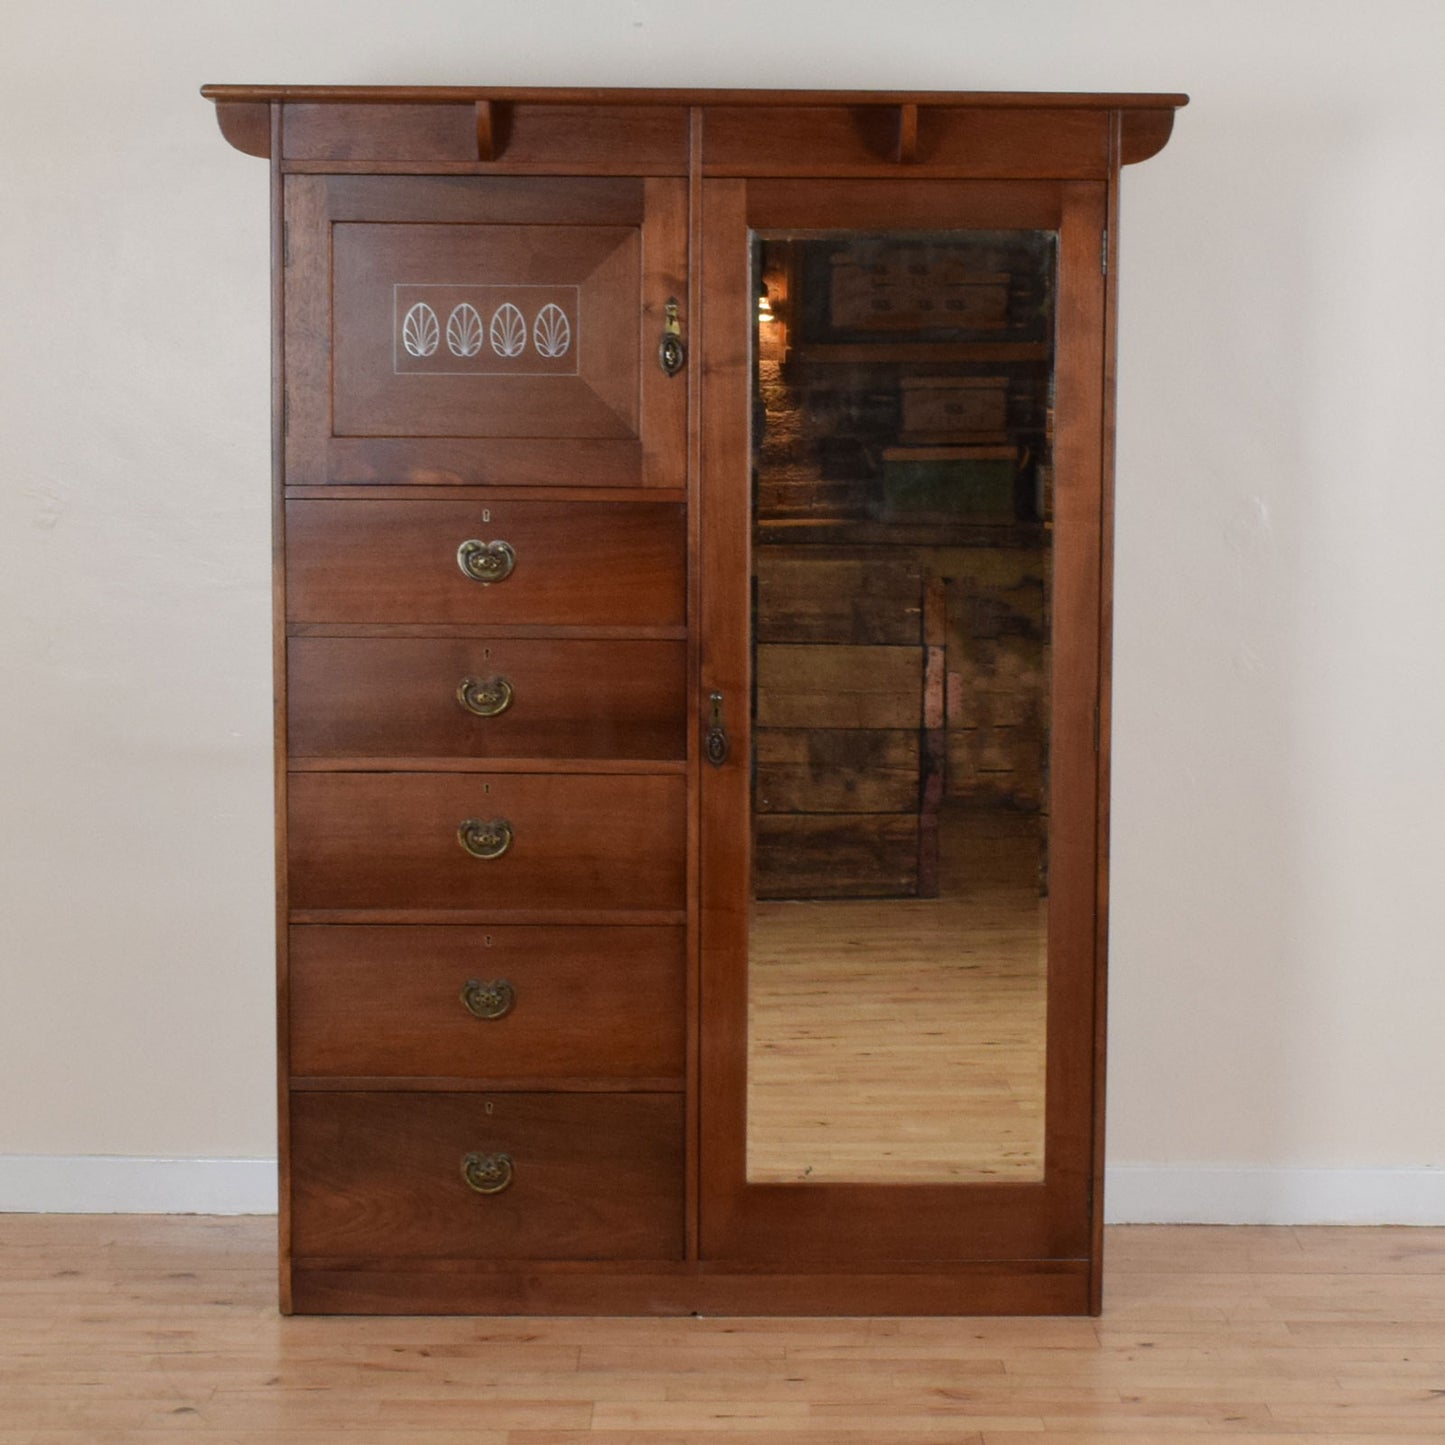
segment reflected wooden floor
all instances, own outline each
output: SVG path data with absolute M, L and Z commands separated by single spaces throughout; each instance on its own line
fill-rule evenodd
M 1013 815 L 948 818 L 943 840 L 942 897 L 932 900 L 832 900 L 755 903 L 751 936 L 748 1174 L 756 1182 L 855 1180 L 865 1182 L 991 1181 L 1024 1182 L 1042 1179 L 1046 1000 L 1045 977 L 1046 905 L 1038 898 L 1038 819 Z
M 1445 1424 L 1445 1229 L 1110 1229 L 1103 1319 L 661 1320 L 342 1318 L 280 1319 L 274 1308 L 274 1218 L 0 1216 L 0 1445 L 439 1445 L 985 1445 L 1149 1445 L 1218 1439 L 1248 1445 L 1330 1439 L 1337 1445 L 1440 1445 Z

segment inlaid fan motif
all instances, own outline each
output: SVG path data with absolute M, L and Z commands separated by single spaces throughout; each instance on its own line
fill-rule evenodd
M 577 375 L 579 292 L 578 286 L 491 286 L 399 283 L 393 286 L 395 328 L 393 372 L 502 376 Z

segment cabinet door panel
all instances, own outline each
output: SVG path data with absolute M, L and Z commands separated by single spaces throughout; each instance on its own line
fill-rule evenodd
M 709 354 L 701 411 L 703 693 L 720 696 L 731 747 L 701 778 L 701 1170 L 700 1249 L 705 1260 L 893 1262 L 1086 1259 L 1091 1251 L 1099 885 L 1096 869 L 1104 386 L 1103 182 L 704 182 L 701 305 Z M 821 577 L 845 578 L 826 543 L 872 546 L 841 599 L 796 564 L 813 534 L 824 546 Z M 940 864 L 940 832 L 955 850 Z
M 686 382 L 663 374 L 655 359 L 669 301 L 685 297 L 685 189 L 682 181 L 512 178 L 375 178 L 291 177 L 286 184 L 288 264 L 285 315 L 287 398 L 286 474 L 288 483 L 481 483 L 615 487 L 683 484 Z

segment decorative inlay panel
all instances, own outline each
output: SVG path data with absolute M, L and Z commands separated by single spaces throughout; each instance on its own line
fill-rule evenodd
M 575 376 L 578 372 L 579 287 L 572 285 L 465 285 L 397 283 L 393 285 L 393 372 L 460 375 Z

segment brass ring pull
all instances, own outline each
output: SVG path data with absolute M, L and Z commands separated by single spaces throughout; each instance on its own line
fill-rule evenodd
M 475 979 L 469 979 L 459 995 L 469 1012 L 478 1019 L 487 1020 L 499 1019 L 509 1013 L 515 1005 L 516 997 L 514 987 L 508 979 L 498 979 L 483 983 Z
M 460 543 L 457 553 L 457 562 L 464 575 L 483 584 L 499 583 L 511 575 L 516 562 L 516 554 L 511 545 L 502 539 L 488 543 L 473 538 Z
M 456 696 L 461 706 L 478 717 L 495 717 L 506 711 L 512 703 L 515 694 L 511 682 L 500 675 L 483 679 L 464 677 L 458 685 Z
M 461 1161 L 461 1174 L 468 1187 L 477 1193 L 489 1195 L 501 1193 L 512 1185 L 514 1174 L 514 1164 L 510 1155 L 506 1153 L 487 1154 L 467 1153 Z
M 513 830 L 508 820 L 501 818 L 489 820 L 467 819 L 458 828 L 457 837 L 462 848 L 473 857 L 484 860 L 499 858 L 507 851 L 513 840 Z

